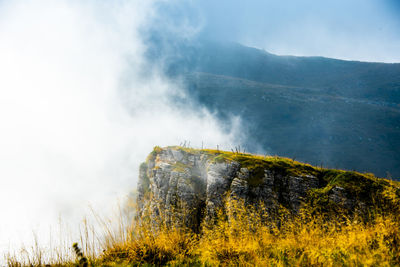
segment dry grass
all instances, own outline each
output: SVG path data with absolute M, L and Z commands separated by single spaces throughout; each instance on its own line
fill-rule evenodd
M 240 201 L 230 200 L 226 213 L 219 212 L 215 224 L 211 225 L 204 225 L 200 234 L 196 234 L 183 227 L 168 226 L 160 224 L 155 232 L 154 222 L 144 221 L 131 229 L 131 234 L 124 242 L 116 243 L 101 255 L 100 263 L 107 265 L 122 264 L 126 265 L 147 264 L 155 265 L 220 266 L 353 266 L 400 266 L 400 215 L 399 210 L 394 210 L 390 213 L 385 214 L 374 212 L 374 218 L 367 221 L 363 218 L 347 218 L 343 216 L 328 221 L 325 216 L 311 215 L 307 209 L 303 209 L 299 216 L 291 217 L 285 211 L 281 215 L 280 220 L 269 220 L 260 207 L 256 209 L 245 205 Z
M 254 215 L 254 211 L 251 212 L 253 218 L 249 220 L 248 208 L 240 208 L 235 220 L 219 220 L 216 226 L 204 232 L 197 253 L 202 263 L 213 265 L 238 265 L 245 266 L 249 265 L 268 266 L 369 266 L 385 265 L 392 266 L 400 263 L 400 255 L 399 245 L 400 239 L 400 225 L 394 216 L 378 216 L 371 224 L 355 220 L 327 221 L 322 217 L 317 216 L 311 217 L 304 210 L 301 216 L 282 222 L 281 226 L 262 223 L 258 215 Z
M 213 224 L 204 224 L 200 233 L 196 234 L 185 227 L 163 224 L 163 215 L 150 221 L 151 216 L 145 216 L 140 222 L 132 219 L 132 215 L 123 209 L 118 210 L 118 216 L 114 216 L 111 221 L 97 217 L 97 223 L 102 227 L 92 227 L 86 220 L 82 226 L 79 245 L 90 266 L 151 266 L 155 265 L 186 266 L 400 266 L 400 200 L 394 192 L 388 190 L 385 194 L 392 210 L 383 212 L 375 208 L 370 219 L 342 216 L 330 217 L 317 215 L 304 207 L 299 216 L 291 216 L 284 209 L 277 219 L 266 216 L 262 206 L 255 208 L 237 200 L 228 200 L 225 212 L 219 212 Z M 27 250 L 7 257 L 8 266 L 41 266 L 48 264 L 55 266 L 80 266 L 71 249 L 72 242 L 68 243 L 60 237 L 60 246 L 40 248 L 38 244 L 31 251 Z M 103 230 L 96 232 L 94 228 Z

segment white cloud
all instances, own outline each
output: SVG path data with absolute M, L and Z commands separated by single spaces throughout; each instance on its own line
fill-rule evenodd
M 170 94 L 185 96 L 177 85 L 158 74 L 157 70 L 143 78 L 140 72 L 146 62 L 143 56 L 145 49 L 139 30 L 154 16 L 152 6 L 155 1 L 26 1 L 0 2 L 0 192 L 0 209 L 2 213 L 0 223 L 0 253 L 6 249 L 6 244 L 17 245 L 31 238 L 31 230 L 35 229 L 40 234 L 46 233 L 59 215 L 73 225 L 87 212 L 88 203 L 107 210 L 115 199 L 135 187 L 138 166 L 155 145 L 174 145 L 188 139 L 198 147 L 203 140 L 206 145 L 214 147 L 218 144 L 227 148 L 236 144 L 234 128 L 229 132 L 223 131 L 218 121 L 206 110 L 193 110 L 190 104 L 178 107 L 171 104 Z M 129 76 L 129 83 L 125 83 L 122 76 Z

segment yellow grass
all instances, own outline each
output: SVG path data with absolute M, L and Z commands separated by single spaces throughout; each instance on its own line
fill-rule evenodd
M 96 218 L 103 232 L 94 231 L 94 227 L 85 222 L 82 227 L 81 239 L 77 241 L 90 266 L 147 266 L 158 265 L 181 266 L 400 266 L 400 202 L 397 194 L 389 188 L 383 193 L 390 203 L 391 210 L 383 210 L 371 206 L 370 218 L 335 214 L 329 217 L 316 214 L 311 208 L 304 208 L 297 217 L 282 208 L 281 213 L 272 217 L 266 215 L 261 204 L 256 208 L 245 204 L 239 200 L 227 199 L 225 212 L 219 211 L 214 222 L 205 222 L 202 226 L 200 233 L 195 233 L 180 224 L 165 224 L 162 213 L 158 218 L 152 218 L 150 212 L 139 221 L 132 219 L 132 212 L 121 209 L 113 219 Z M 64 245 L 57 248 L 32 248 L 33 253 L 24 253 L 9 255 L 7 259 L 9 266 L 41 266 L 48 264 L 55 266 L 80 266 L 72 252 L 72 242 L 67 247 Z
M 256 208 L 244 205 L 241 201 L 230 200 L 227 206 L 226 213 L 219 212 L 215 224 L 204 224 L 199 235 L 184 227 L 166 225 L 161 223 L 148 220 L 134 226 L 124 242 L 116 243 L 107 249 L 96 262 L 105 265 L 134 265 L 138 264 L 204 266 L 360 266 L 400 266 L 400 226 L 398 213 L 385 214 L 374 212 L 374 218 L 368 221 L 355 217 L 351 218 L 339 217 L 333 220 L 328 220 L 322 216 L 311 216 L 305 208 L 298 217 L 290 216 L 284 212 L 280 215 L 280 219 L 269 220 L 260 207 Z

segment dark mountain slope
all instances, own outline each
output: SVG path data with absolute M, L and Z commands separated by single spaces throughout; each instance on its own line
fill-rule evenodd
M 168 47 L 168 53 L 161 48 L 148 53 L 153 59 L 162 58 L 166 73 L 173 78 L 183 78 L 189 94 L 201 104 L 214 111 L 224 120 L 231 114 L 240 115 L 243 121 L 243 129 L 247 130 L 249 138 L 246 142 L 247 150 L 256 153 L 260 147 L 268 153 L 291 157 L 317 165 L 374 173 L 379 176 L 387 176 L 400 177 L 400 64 L 370 63 L 340 60 L 318 57 L 277 56 L 260 50 L 230 43 L 197 42 L 193 44 L 182 44 Z
M 329 93 L 347 96 L 380 100 L 389 100 L 394 103 L 400 103 L 400 64 L 369 63 L 363 62 L 338 60 L 320 57 L 307 57 L 277 56 L 261 50 L 246 47 L 232 43 L 224 44 L 203 42 L 192 46 L 178 47 L 179 51 L 173 53 L 174 56 L 169 58 L 169 72 L 178 74 L 196 71 L 231 76 L 266 83 L 317 88 L 321 89 Z
M 189 89 L 199 101 L 209 108 L 218 112 L 223 119 L 232 114 L 236 114 L 241 116 L 244 122 L 243 127 L 248 128 L 251 138 L 247 142 L 248 150 L 257 150 L 256 144 L 260 145 L 269 153 L 288 156 L 315 164 L 352 170 L 358 170 L 376 173 L 385 177 L 389 173 L 398 176 L 400 157 L 400 109 L 370 101 L 330 95 L 317 90 L 258 83 L 247 80 L 201 73 L 186 75 L 186 81 Z

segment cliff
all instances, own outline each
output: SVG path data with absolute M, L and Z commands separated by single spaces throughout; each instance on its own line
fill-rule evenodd
M 155 148 L 148 157 L 146 162 L 141 165 L 139 174 L 137 203 L 139 208 L 139 218 L 149 213 L 153 221 L 160 217 L 165 223 L 178 222 L 197 230 L 202 222 L 211 220 L 219 210 L 224 211 L 227 204 L 226 199 L 237 199 L 263 210 L 268 214 L 272 216 L 283 209 L 294 215 L 298 214 L 301 209 L 306 207 L 315 212 L 355 214 L 367 215 L 372 206 L 384 209 L 392 209 L 397 203 L 391 203 L 390 194 L 400 197 L 400 188 L 399 183 L 375 177 L 371 174 L 363 174 L 354 172 L 321 168 L 298 162 L 287 158 L 264 156 L 205 149 L 200 150 L 180 147 Z

